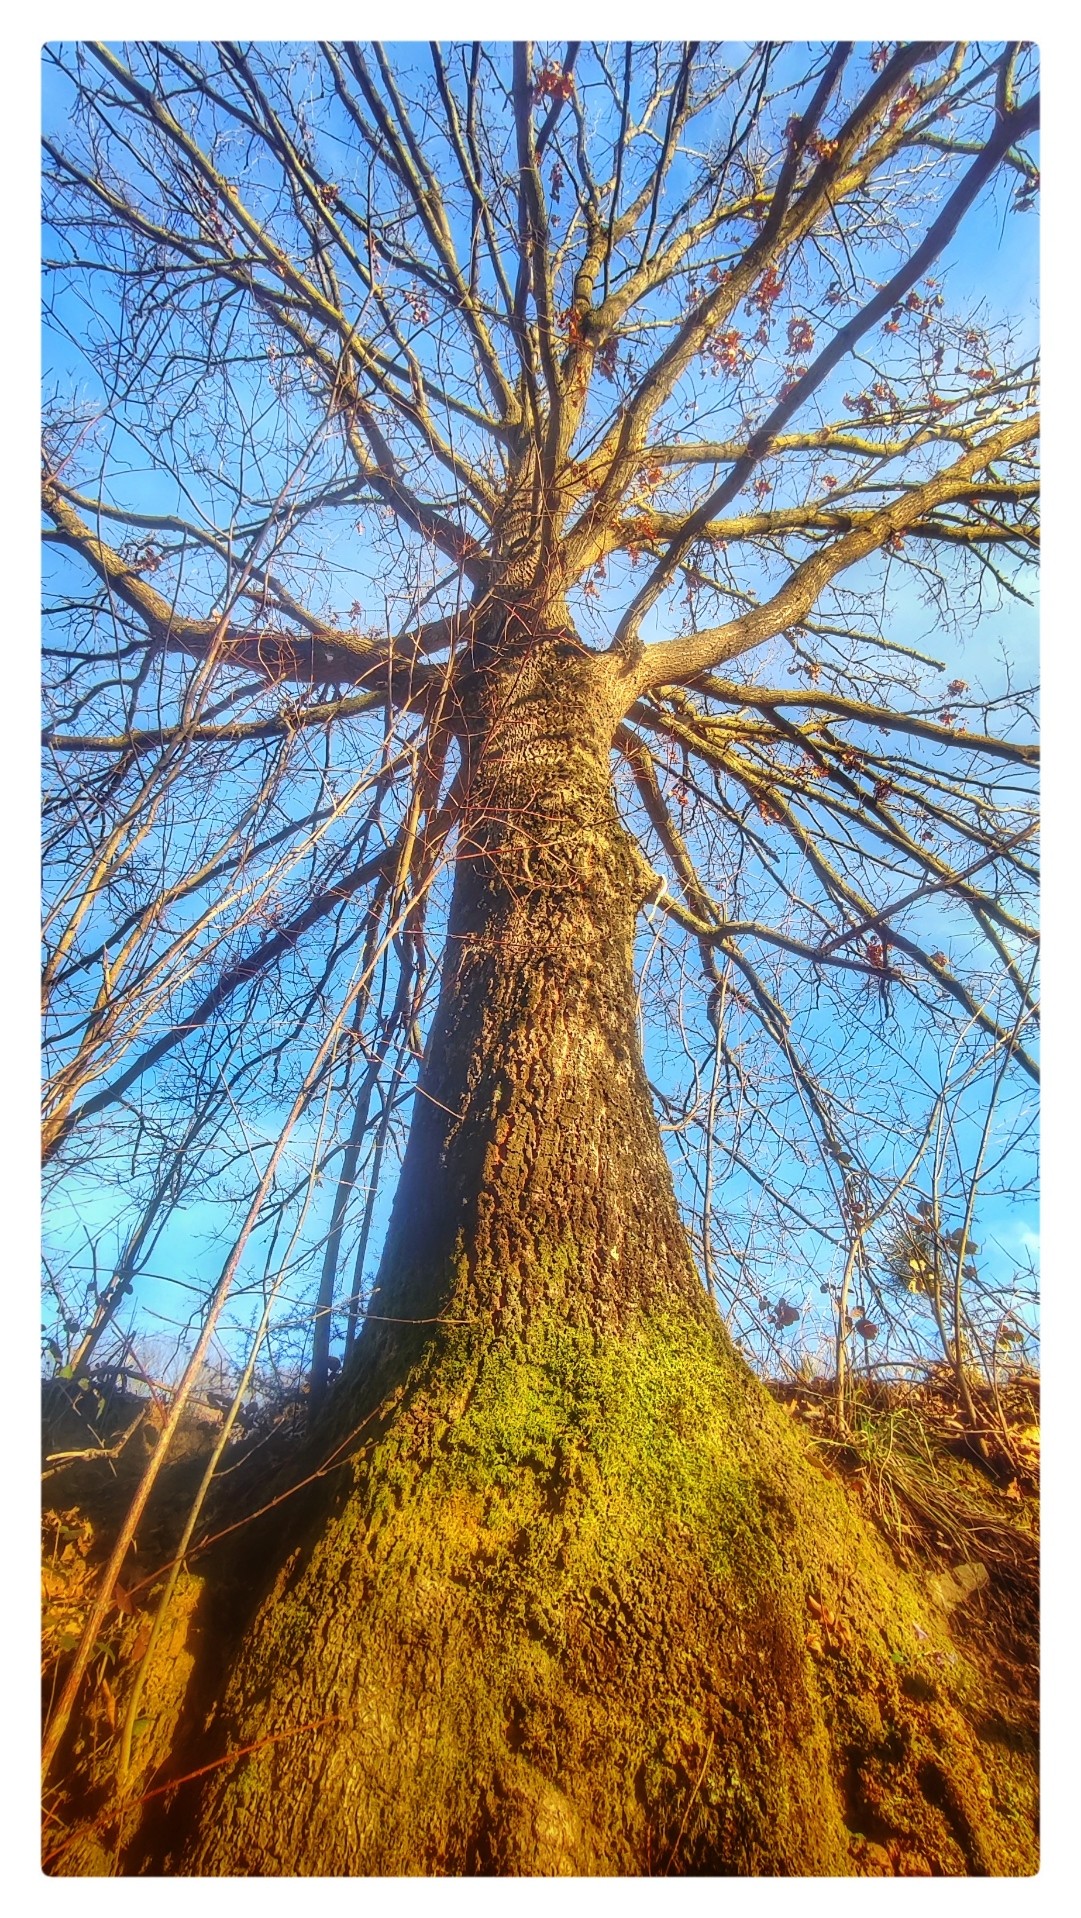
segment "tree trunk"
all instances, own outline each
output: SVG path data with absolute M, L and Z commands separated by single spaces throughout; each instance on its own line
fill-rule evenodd
M 614 669 L 549 638 L 487 670 L 462 697 L 467 788 L 441 996 L 371 1314 L 323 1423 L 324 1444 L 356 1434 L 298 1519 L 295 1499 L 280 1509 L 293 1530 L 231 1670 L 213 1726 L 217 1753 L 246 1752 L 206 1773 L 196 1806 L 179 1799 L 160 1870 L 201 1874 L 837 1874 L 892 1871 L 1017 1872 L 1035 1868 L 1029 1821 L 1003 1812 L 1005 1758 L 976 1731 L 979 1686 L 924 1597 L 895 1567 L 737 1354 L 698 1279 L 680 1223 L 638 1046 L 631 947 L 646 871 L 615 813 L 608 760 L 618 716 Z

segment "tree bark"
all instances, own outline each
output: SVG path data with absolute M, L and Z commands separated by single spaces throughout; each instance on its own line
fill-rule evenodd
M 215 1709 L 217 1764 L 174 1808 L 154 1869 L 195 1874 L 791 1874 L 1019 1872 L 1035 1868 L 1030 1818 L 1001 1809 L 1032 1771 L 979 1733 L 979 1686 L 928 1600 L 897 1568 L 734 1350 L 693 1268 L 653 1112 L 637 1035 L 632 940 L 647 877 L 613 803 L 608 757 L 620 707 L 617 669 L 553 635 L 486 666 L 461 692 L 466 791 L 442 989 L 371 1313 L 323 1424 L 325 1446 L 358 1432 L 292 1525 Z
M 464 688 L 463 740 L 467 777 L 443 985 L 380 1275 L 364 1337 L 369 1356 L 394 1344 L 388 1321 L 449 1315 L 501 1336 L 520 1336 L 541 1313 L 557 1310 L 570 1325 L 615 1332 L 638 1311 L 669 1302 L 699 1312 L 704 1302 L 677 1211 L 640 1054 L 633 976 L 633 939 L 649 871 L 618 819 L 610 779 L 615 673 L 565 644 L 538 643 Z

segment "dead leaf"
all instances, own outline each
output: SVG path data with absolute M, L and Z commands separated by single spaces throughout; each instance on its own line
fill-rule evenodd
M 948 1613 L 988 1583 L 989 1575 L 986 1566 L 978 1561 L 960 1563 L 950 1572 L 941 1573 L 929 1579 L 928 1584 L 932 1596 L 941 1609 Z

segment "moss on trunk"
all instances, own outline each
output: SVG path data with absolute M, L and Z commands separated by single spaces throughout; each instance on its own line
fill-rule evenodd
M 210 1777 L 193 1839 L 163 1861 L 165 1869 L 205 1873 L 834 1874 L 870 1871 L 1017 1872 L 1035 1868 L 1024 1765 L 1004 1746 L 981 1742 L 982 1684 L 951 1642 L 930 1598 L 899 1573 L 864 1527 L 838 1482 L 814 1466 L 789 1424 L 715 1329 L 684 1315 L 659 1315 L 602 1338 L 554 1318 L 533 1326 L 528 1342 L 486 1342 L 464 1328 L 429 1341 L 373 1440 L 288 1560 L 265 1599 L 222 1701 L 218 1733 L 224 1750 L 274 1740 Z

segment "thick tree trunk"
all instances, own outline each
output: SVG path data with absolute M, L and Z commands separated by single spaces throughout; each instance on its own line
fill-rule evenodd
M 332 1407 L 349 1461 L 320 1482 L 251 1624 L 216 1713 L 217 1752 L 245 1751 L 207 1774 L 196 1808 L 180 1799 L 161 1870 L 208 1874 L 1017 1872 L 1034 1868 L 1027 1818 L 1001 1816 L 1001 1759 L 974 1729 L 978 1688 L 927 1601 L 891 1564 L 730 1345 L 697 1277 L 681 1227 L 639 1053 L 631 951 L 645 870 L 616 816 L 609 780 L 613 677 L 571 646 L 548 640 L 484 676 L 466 713 L 468 782 L 442 994 L 371 1315 Z
M 556 1311 L 567 1324 L 600 1332 L 620 1330 L 638 1312 L 668 1303 L 701 1313 L 703 1298 L 679 1219 L 640 1057 L 632 964 L 635 925 L 647 884 L 647 868 L 617 817 L 611 789 L 612 684 L 595 661 L 554 644 L 536 647 L 479 683 L 480 710 L 467 712 L 468 800 L 460 838 L 442 992 L 380 1275 L 365 1335 L 368 1354 L 395 1345 L 394 1321 L 450 1315 L 504 1336 L 521 1336 L 545 1312 Z

